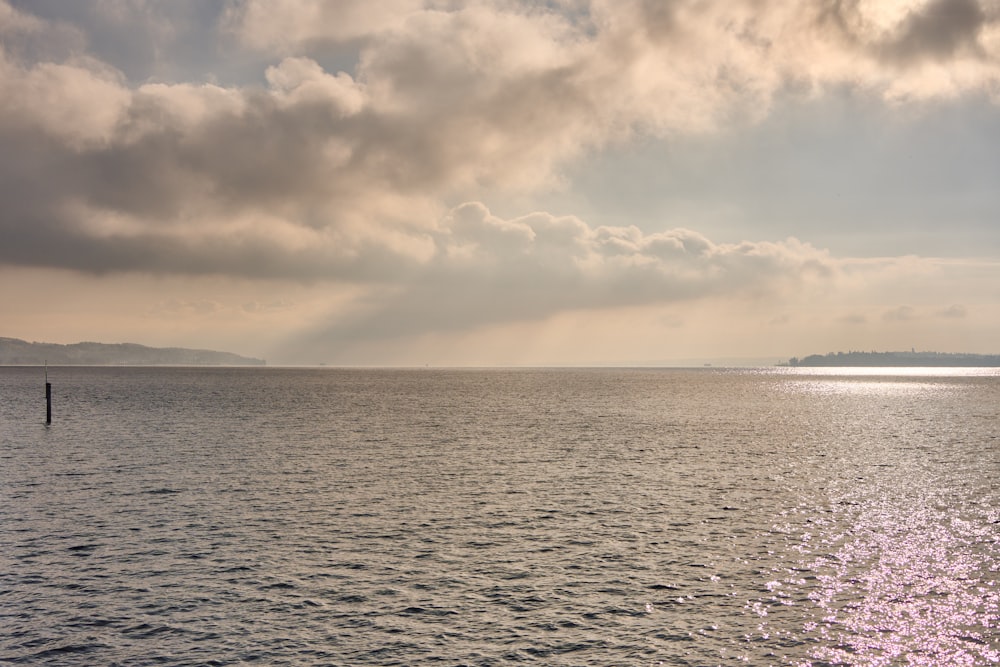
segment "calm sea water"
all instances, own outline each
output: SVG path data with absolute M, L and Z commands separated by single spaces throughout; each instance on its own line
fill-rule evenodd
M 1000 662 L 1000 378 L 996 371 L 754 370 L 429 370 L 52 368 L 54 424 L 44 426 L 44 381 L 40 368 L 0 368 L 0 663 L 70 665 L 504 665 L 518 662 L 549 665 L 980 665 Z

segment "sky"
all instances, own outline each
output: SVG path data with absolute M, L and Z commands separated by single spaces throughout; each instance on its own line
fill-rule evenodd
M 98 341 L 225 350 L 265 359 L 271 364 L 425 366 L 766 363 L 836 350 L 927 350 L 1000 354 L 1000 0 L 329 0 L 0 0 L 0 336 L 59 343 Z

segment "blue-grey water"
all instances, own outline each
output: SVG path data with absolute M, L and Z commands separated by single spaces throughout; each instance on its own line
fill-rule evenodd
M 366 370 L 362 369 L 51 368 L 53 424 L 44 425 L 44 377 L 38 368 L 0 368 L 0 663 L 19 665 L 507 665 L 982 665 L 1000 662 L 1000 379 L 996 370 L 891 371 L 822 369 Z

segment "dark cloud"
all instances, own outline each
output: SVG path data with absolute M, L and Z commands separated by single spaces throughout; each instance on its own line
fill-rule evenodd
M 919 11 L 911 12 L 896 38 L 882 47 L 881 54 L 890 60 L 904 64 L 928 60 L 944 61 L 961 49 L 978 54 L 982 51 L 977 40 L 980 31 L 986 21 L 986 14 L 976 0 L 934 0 Z
M 895 26 L 887 30 L 878 24 L 858 0 L 831 0 L 824 3 L 818 15 L 820 25 L 831 28 L 861 53 L 869 53 L 886 63 L 899 66 L 908 66 L 930 61 L 945 63 L 957 55 L 963 54 L 983 57 L 987 54 L 979 41 L 979 35 L 986 25 L 996 22 L 997 16 L 990 16 L 977 0 L 933 0 L 909 10 Z

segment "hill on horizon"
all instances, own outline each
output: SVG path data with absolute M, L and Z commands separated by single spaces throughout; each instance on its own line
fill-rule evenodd
M 946 353 L 926 351 L 874 352 L 850 351 L 852 352 L 830 352 L 825 355 L 813 354 L 800 359 L 793 357 L 786 364 L 793 367 L 844 366 L 873 367 L 1000 367 L 1000 355 L 961 353 Z
M 267 364 L 264 360 L 242 356 L 234 353 L 210 350 L 179 348 L 157 348 L 131 343 L 120 343 L 112 344 L 92 342 L 83 342 L 65 345 L 52 343 L 30 342 L 14 338 L 0 337 L 0 365 L 179 365 L 262 366 Z

